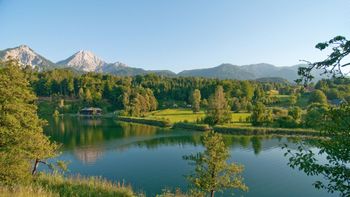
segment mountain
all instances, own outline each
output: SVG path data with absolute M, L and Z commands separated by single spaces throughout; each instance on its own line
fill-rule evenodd
M 118 62 L 110 64 L 108 64 L 104 65 L 101 70 L 101 72 L 106 73 L 108 73 L 123 76 L 128 76 L 143 75 L 151 73 L 153 73 L 164 76 L 175 76 L 177 75 L 173 72 L 168 70 L 146 70 L 139 68 L 130 67 L 125 64 Z
M 269 64 L 264 63 L 239 66 L 226 63 L 215 67 L 202 69 L 185 70 L 177 74 L 168 70 L 145 70 L 141 68 L 130 67 L 125 64 L 120 62 L 110 63 L 105 62 L 90 51 L 81 50 L 64 60 L 57 62 L 56 64 L 38 54 L 26 45 L 22 45 L 17 47 L 7 49 L 0 51 L 0 60 L 6 60 L 10 57 L 17 59 L 24 65 L 30 65 L 39 68 L 39 71 L 57 68 L 68 68 L 80 73 L 89 72 L 95 72 L 125 76 L 145 75 L 151 73 L 164 76 L 192 76 L 225 79 L 247 80 L 268 81 L 277 81 L 281 82 L 285 79 L 291 82 L 298 78 L 297 72 L 299 67 L 304 65 L 297 65 L 289 67 L 279 67 Z M 312 73 L 315 77 L 315 81 L 321 79 L 320 75 L 321 71 L 315 71 Z
M 183 76 L 194 76 L 215 78 L 224 79 L 250 80 L 256 80 L 258 79 L 267 80 L 267 78 L 273 79 L 274 78 L 282 78 L 292 82 L 298 78 L 298 68 L 305 65 L 302 64 L 289 67 L 279 67 L 269 64 L 263 63 L 258 64 L 253 64 L 240 66 L 229 64 L 222 64 L 218 66 L 210 68 L 203 69 L 199 69 L 187 70 L 178 73 L 178 75 Z M 316 71 L 312 73 L 315 75 L 315 80 L 319 80 L 321 78 L 319 75 L 321 71 Z
M 21 64 L 26 65 L 30 65 L 30 66 L 38 68 L 40 70 L 44 70 L 50 68 L 55 67 L 55 64 L 49 60 L 38 54 L 33 50 L 26 45 L 21 45 L 19 46 L 14 48 L 10 48 L 0 51 L 0 59 L 3 60 L 8 60 L 9 58 L 18 59 Z
M 102 60 L 90 51 L 81 50 L 64 60 L 62 60 L 56 63 L 58 65 L 62 67 L 68 67 L 75 68 L 76 70 L 88 72 L 96 72 L 102 70 L 102 67 L 106 65 L 107 63 Z
M 79 71 L 90 72 L 95 72 L 106 73 L 123 76 L 129 76 L 142 75 L 150 73 L 155 73 L 161 75 L 171 76 L 176 74 L 170 71 L 158 71 L 146 70 L 139 68 L 130 67 L 123 63 L 119 62 L 111 63 L 107 63 L 101 59 L 91 52 L 82 50 L 63 60 L 56 63 L 59 67 L 67 67 L 72 68 Z
M 203 69 L 185 70 L 177 74 L 180 76 L 195 76 L 212 78 L 227 79 L 247 80 L 254 79 L 256 78 L 254 74 L 251 73 L 241 69 L 241 67 L 239 66 L 234 65 L 230 64 L 222 64 L 216 67 Z

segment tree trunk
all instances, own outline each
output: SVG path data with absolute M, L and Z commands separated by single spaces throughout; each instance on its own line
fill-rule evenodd
M 34 165 L 32 172 L 32 176 L 33 175 L 36 173 L 38 165 L 39 165 L 39 159 L 36 159 Z
M 211 191 L 211 197 L 214 197 L 214 192 L 216 191 L 212 190 Z

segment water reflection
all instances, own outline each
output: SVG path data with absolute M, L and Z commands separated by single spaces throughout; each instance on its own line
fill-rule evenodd
M 137 147 L 150 149 L 154 149 L 161 146 L 170 146 L 174 145 L 181 146 L 189 145 L 194 146 L 200 146 L 202 132 L 164 129 L 152 126 L 120 122 L 110 118 L 68 117 L 48 118 L 49 123 L 45 130 L 46 134 L 50 136 L 52 140 L 56 141 L 63 144 L 62 151 L 73 151 L 77 158 L 87 165 L 95 162 L 102 156 L 104 151 L 111 149 L 122 152 L 127 150 L 132 147 Z M 276 147 L 276 142 L 268 143 L 267 139 L 276 139 L 282 141 L 282 137 L 270 136 L 248 136 L 224 135 L 225 144 L 233 148 L 253 149 L 254 154 L 258 155 L 264 150 Z M 293 141 L 293 138 L 287 138 L 287 141 Z M 263 145 L 261 141 L 266 141 Z
M 123 180 L 131 184 L 136 191 L 141 190 L 147 193 L 147 196 L 154 196 L 166 187 L 187 189 L 187 183 L 184 176 L 193 170 L 193 166 L 189 166 L 187 162 L 182 160 L 182 156 L 204 151 L 201 142 L 202 132 L 183 130 L 170 130 L 151 126 L 118 122 L 111 118 L 100 118 L 94 119 L 64 116 L 57 118 L 48 118 L 49 124 L 45 129 L 46 134 L 50 136 L 52 140 L 62 143 L 62 153 L 58 159 L 71 161 L 69 168 L 70 172 L 90 176 L 101 176 L 112 181 Z M 299 139 L 273 136 L 246 136 L 224 135 L 225 144 L 229 146 L 233 161 L 245 165 L 245 172 L 244 177 L 251 190 L 243 195 L 248 196 L 330 196 L 321 192 L 315 191 L 312 185 L 314 179 L 289 168 L 281 146 L 286 143 L 292 148 L 298 146 L 294 142 Z

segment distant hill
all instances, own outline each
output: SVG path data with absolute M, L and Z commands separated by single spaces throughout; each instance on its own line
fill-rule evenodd
M 247 80 L 256 79 L 255 75 L 251 73 L 241 69 L 241 67 L 239 66 L 234 65 L 230 64 L 221 64 L 221 65 L 211 68 L 200 69 L 186 70 L 179 73 L 178 72 L 178 76 L 195 76 L 212 78 L 227 79 Z
M 248 80 L 285 82 L 285 80 L 292 82 L 298 78 L 297 71 L 299 66 L 306 66 L 302 64 L 288 67 L 282 67 L 264 63 L 246 65 L 240 66 L 226 63 L 215 67 L 189 70 L 185 70 L 177 74 L 168 70 L 145 70 L 141 68 L 130 67 L 125 64 L 120 62 L 108 63 L 103 60 L 90 51 L 81 50 L 66 59 L 54 63 L 40 55 L 26 45 L 22 45 L 17 47 L 7 49 L 0 51 L 0 59 L 5 60 L 11 57 L 19 60 L 24 65 L 30 65 L 39 68 L 39 70 L 44 70 L 58 68 L 69 68 L 78 72 L 78 73 L 93 72 L 105 73 L 123 76 L 145 75 L 146 74 L 152 73 L 165 76 L 188 76 L 224 79 Z M 317 80 L 321 78 L 319 75 L 321 71 L 316 71 L 313 73 Z
M 218 66 L 210 68 L 203 69 L 199 69 L 187 70 L 183 71 L 178 74 L 180 76 L 195 76 L 225 79 L 250 80 L 262 79 L 271 78 L 269 79 L 276 78 L 280 78 L 288 80 L 290 82 L 294 82 L 298 77 L 297 71 L 300 66 L 306 66 L 301 64 L 289 67 L 278 67 L 270 64 L 263 63 L 259 64 L 255 64 L 239 66 L 230 64 L 222 64 Z M 316 80 L 320 79 L 319 74 L 321 73 L 319 72 L 314 72 Z

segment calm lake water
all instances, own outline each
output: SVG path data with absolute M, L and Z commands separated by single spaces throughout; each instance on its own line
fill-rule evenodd
M 49 126 L 44 130 L 52 139 L 63 144 L 62 153 L 58 158 L 62 160 L 70 161 L 69 173 L 91 176 L 101 176 L 107 179 L 131 184 L 135 191 L 145 193 L 149 196 L 154 196 L 165 188 L 180 188 L 185 191 L 187 187 L 185 175 L 190 173 L 194 168 L 181 158 L 185 155 L 204 151 L 200 140 L 202 133 L 193 131 L 164 129 L 150 126 L 118 122 L 110 118 L 93 119 L 74 117 L 65 117 L 63 118 L 49 119 Z M 303 196 L 314 197 L 333 196 L 324 191 L 315 189 L 311 184 L 318 178 L 306 176 L 303 172 L 287 167 L 287 158 L 283 156 L 285 151 L 280 148 L 285 143 L 292 147 L 296 145 L 293 139 L 289 138 L 261 136 L 231 136 L 225 136 L 226 143 L 230 146 L 231 160 L 244 165 L 245 169 L 243 176 L 250 191 L 245 193 L 235 192 L 235 196 Z M 216 193 L 216 196 L 231 196 L 232 190 L 224 193 Z

